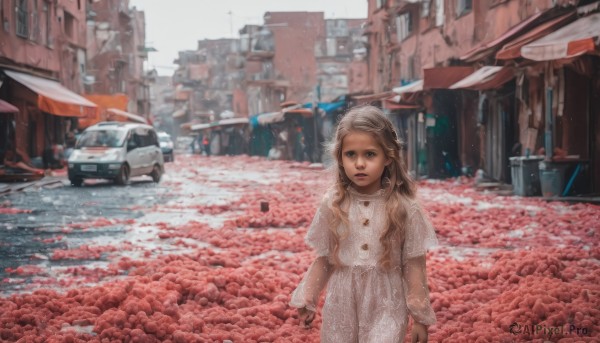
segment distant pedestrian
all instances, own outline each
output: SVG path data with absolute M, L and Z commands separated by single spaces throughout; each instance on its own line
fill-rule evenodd
M 318 256 L 292 295 L 290 305 L 298 308 L 301 325 L 308 326 L 314 319 L 321 290 L 327 285 L 327 294 L 322 313 L 321 342 L 358 342 L 362 343 L 403 342 L 409 315 L 413 317 L 412 342 L 427 342 L 428 326 L 436 322 L 435 314 L 430 304 L 425 263 L 426 250 L 437 243 L 435 232 L 424 211 L 417 203 L 415 185 L 408 173 L 401 150 L 401 143 L 391 123 L 377 107 L 366 106 L 352 109 L 340 122 L 330 150 L 337 164 L 334 168 L 336 181 L 323 198 L 306 236 L 306 241 L 316 252 Z
M 204 150 L 205 154 L 208 156 L 212 155 L 211 154 L 211 150 L 210 143 L 208 136 L 209 135 L 204 135 L 203 138 L 202 143 Z

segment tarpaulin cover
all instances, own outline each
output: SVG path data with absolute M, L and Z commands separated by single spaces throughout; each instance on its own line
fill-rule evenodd
M 547 12 L 540 12 L 535 14 L 511 28 L 497 38 L 489 42 L 483 44 L 471 50 L 464 55 L 460 57 L 461 60 L 466 61 L 474 61 L 484 57 L 500 46 L 528 29 Z
M 430 89 L 447 89 L 451 86 L 469 75 L 473 72 L 473 67 L 467 67 L 451 66 L 449 67 L 438 67 L 434 68 L 424 69 L 424 78 L 423 89 L 427 90 Z
M 521 55 L 525 58 L 537 61 L 545 61 L 569 58 L 596 51 L 598 51 L 598 43 L 600 36 L 600 13 L 597 13 L 581 18 L 574 22 L 533 42 L 526 45 L 521 48 Z
M 64 87 L 58 82 L 18 72 L 4 70 L 4 73 L 9 77 L 37 94 L 37 104 L 40 110 L 54 115 L 72 117 L 84 117 L 88 115 L 93 115 L 97 110 L 97 105 L 81 96 Z
M 0 113 L 14 113 L 19 112 L 18 108 L 11 104 L 5 101 L 0 99 Z
M 321 102 L 317 103 L 317 107 L 322 110 L 326 112 L 328 114 L 339 109 L 344 107 L 346 102 L 344 101 L 340 101 L 338 102 Z M 311 103 L 306 103 L 302 106 L 305 108 L 312 108 L 313 104 Z
M 115 108 L 121 110 L 126 110 L 128 105 L 129 99 L 127 95 L 122 93 L 118 93 L 110 95 L 104 94 L 90 94 L 84 95 L 85 98 L 98 105 L 98 110 L 95 114 L 91 116 L 87 116 L 78 120 L 78 125 L 80 129 L 84 129 L 99 122 L 106 120 L 106 115 L 105 110 L 108 108 Z
M 125 121 L 138 122 L 138 123 L 149 124 L 148 120 L 141 116 L 114 108 L 110 108 L 106 110 L 109 114 L 109 115 L 113 115 L 122 118 L 124 122 Z
M 521 58 L 521 47 L 556 30 L 574 19 L 576 15 L 576 12 L 571 12 L 543 23 L 524 34 L 504 45 L 501 50 L 497 52 L 496 59 L 503 60 Z
M 419 92 L 423 90 L 423 84 L 424 84 L 423 80 L 418 80 L 405 85 L 404 85 L 400 87 L 393 88 L 393 92 L 399 95 L 401 95 L 407 93 L 414 93 Z
M 510 68 L 498 66 L 484 66 L 463 79 L 450 86 L 450 89 L 468 89 L 477 90 L 492 89 L 500 86 L 507 82 L 514 77 L 514 72 Z

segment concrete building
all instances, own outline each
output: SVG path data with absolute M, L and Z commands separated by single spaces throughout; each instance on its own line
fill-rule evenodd
M 128 99 L 127 111 L 147 117 L 150 112 L 150 103 L 149 84 L 145 76 L 143 68 L 144 62 L 147 58 L 148 49 L 145 40 L 145 16 L 143 11 L 139 11 L 134 7 L 130 9 L 128 0 L 107 0 L 94 2 L 90 6 L 90 12 L 88 16 L 87 45 L 88 69 L 86 77 L 86 93 L 110 95 L 119 93 L 127 95 Z
M 264 16 L 264 25 L 248 25 L 240 30 L 241 50 L 244 57 L 245 89 L 247 95 L 248 111 L 250 115 L 278 110 L 282 102 L 289 101 L 301 103 L 316 101 L 331 101 L 337 97 L 348 93 L 365 91 L 367 87 L 366 49 L 362 33 L 363 19 L 324 19 L 323 12 L 267 12 Z
M 488 179 L 508 183 L 512 181 L 509 157 L 544 152 L 546 163 L 577 177 L 591 190 L 600 188 L 600 176 L 600 146 L 591 138 L 598 135 L 599 122 L 591 113 L 600 106 L 598 91 L 598 45 L 589 43 L 598 38 L 600 27 L 593 16 L 600 8 L 598 1 L 539 0 L 529 1 L 505 0 L 483 1 L 449 0 L 414 1 L 370 0 L 367 33 L 369 41 L 368 63 L 371 94 L 369 101 L 376 101 L 392 113 L 408 146 L 408 163 L 414 173 L 431 177 L 445 177 L 481 169 Z M 563 54 L 542 53 L 528 45 L 545 37 L 549 48 L 572 44 L 579 50 L 566 49 Z M 561 155 L 571 156 L 569 161 L 557 162 Z M 561 39 L 551 35 L 560 30 Z M 385 100 L 396 93 L 395 100 Z M 578 164 L 578 175 L 572 172 Z
M 175 60 L 175 64 L 179 65 L 173 76 L 172 84 L 174 88 L 173 101 L 174 106 L 173 119 L 174 127 L 178 127 L 182 124 L 189 123 L 202 123 L 239 116 L 247 116 L 245 108 L 235 104 L 236 93 L 239 89 L 243 80 L 243 72 L 240 68 L 242 61 L 239 51 L 239 39 L 200 40 L 196 50 L 179 52 L 179 57 Z
M 17 150 L 20 154 L 32 157 L 40 157 L 53 146 L 64 143 L 66 133 L 75 127 L 77 117 L 82 117 L 94 112 L 97 106 L 77 94 L 83 92 L 83 81 L 86 71 L 86 18 L 87 0 L 61 0 L 55 1 L 19 0 L 0 2 L 0 70 L 0 98 L 16 106 L 18 111 L 0 117 L 0 151 Z

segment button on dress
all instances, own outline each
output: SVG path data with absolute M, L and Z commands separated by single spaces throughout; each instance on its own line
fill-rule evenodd
M 405 199 L 404 203 L 408 214 L 404 241 L 394 238 L 392 242 L 391 266 L 388 270 L 380 267 L 378 262 L 383 251 L 379 238 L 386 226 L 385 191 L 381 190 L 371 195 L 362 194 L 349 186 L 347 202 L 349 225 L 340 224 L 336 230 L 341 237 L 338 256 L 341 265 L 332 268 L 327 285 L 326 298 L 322 313 L 321 342 L 328 343 L 351 342 L 370 343 L 403 342 L 409 314 L 419 323 L 430 325 L 436 323 L 435 314 L 430 305 L 424 258 L 428 248 L 437 244 L 435 231 L 423 210 L 415 199 Z M 331 210 L 333 194 L 328 192 L 321 203 L 305 238 L 306 243 L 315 250 L 318 257 L 326 257 L 329 262 L 333 261 L 329 245 L 331 232 L 329 227 L 333 217 Z M 292 295 L 290 306 L 315 310 L 312 299 L 319 299 L 318 286 L 309 284 L 316 281 L 308 280 L 309 270 Z M 316 263 L 310 268 L 319 268 Z

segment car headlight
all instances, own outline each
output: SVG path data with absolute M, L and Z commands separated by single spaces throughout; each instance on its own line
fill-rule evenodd
M 118 152 L 110 152 L 106 154 L 99 158 L 100 161 L 112 161 L 119 160 L 119 156 Z
M 109 164 L 108 167 L 110 170 L 115 170 L 120 168 L 121 166 L 121 164 Z
M 74 164 L 73 163 L 69 163 L 68 166 L 68 168 L 72 169 L 73 167 L 74 169 Z

